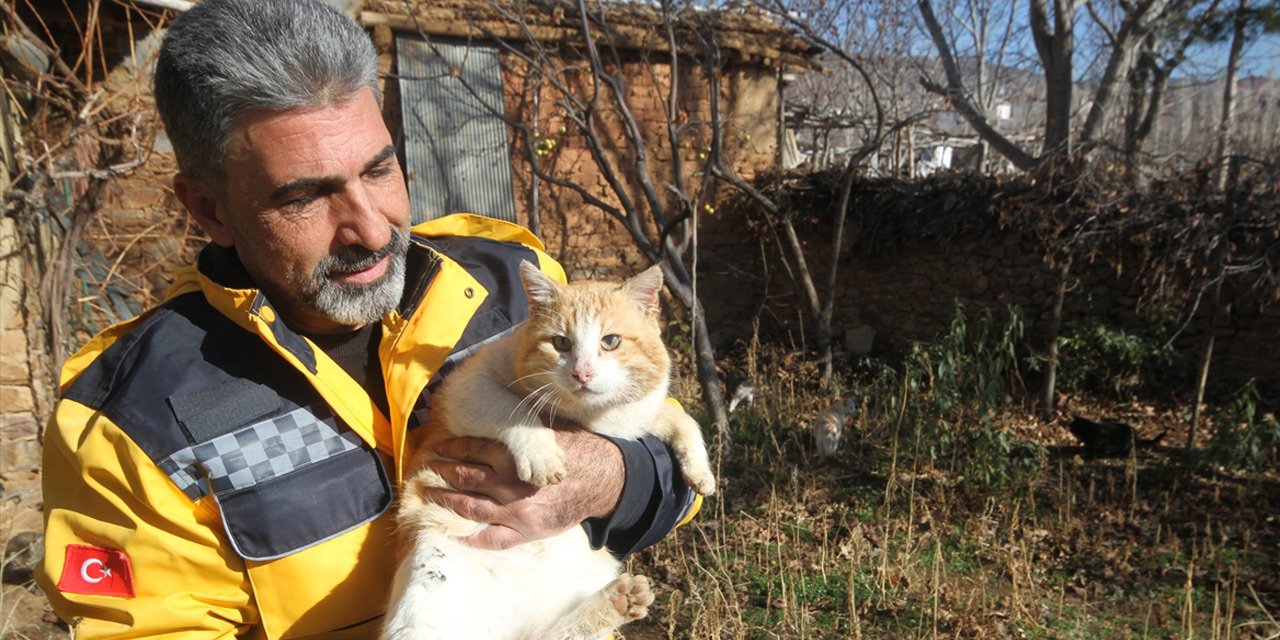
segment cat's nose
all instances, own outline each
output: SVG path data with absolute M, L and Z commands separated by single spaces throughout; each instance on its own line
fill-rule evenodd
M 582 384 L 585 384 L 591 381 L 594 376 L 594 372 L 593 367 L 587 366 L 575 366 L 572 373 L 575 380 Z

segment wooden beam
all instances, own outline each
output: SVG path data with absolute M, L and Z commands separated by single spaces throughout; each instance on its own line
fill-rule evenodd
M 522 42 L 531 37 L 540 42 L 549 43 L 582 44 L 580 29 L 575 25 L 548 25 L 528 24 L 524 29 L 506 17 L 496 14 L 480 16 L 454 8 L 428 8 L 420 11 L 414 16 L 368 11 L 360 12 L 360 23 L 369 28 L 385 26 L 393 30 L 435 36 L 459 38 L 495 38 L 510 42 Z M 717 40 L 721 47 L 730 50 L 733 61 L 745 64 L 780 65 L 789 70 L 806 70 L 816 67 L 805 55 L 771 46 L 753 44 L 742 34 L 717 32 Z M 609 25 L 614 45 L 621 49 L 659 53 L 670 53 L 669 42 L 654 33 L 650 25 L 641 26 L 615 23 Z M 696 50 L 691 44 L 681 49 L 687 52 Z

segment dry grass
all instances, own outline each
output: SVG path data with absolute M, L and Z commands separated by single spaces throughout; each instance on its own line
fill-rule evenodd
M 634 556 L 631 568 L 655 578 L 660 593 L 648 619 L 628 626 L 623 638 L 839 639 L 960 638 L 1176 638 L 1216 640 L 1280 639 L 1280 472 L 1193 471 L 1180 463 L 1173 448 L 1157 449 L 1126 460 L 1082 460 L 1060 424 L 1039 422 L 1015 402 L 993 412 L 957 407 L 938 432 L 911 422 L 930 390 L 886 378 L 887 388 L 904 389 L 894 403 L 870 396 L 835 459 L 819 462 L 811 457 L 802 426 L 831 399 L 803 385 L 813 371 L 798 355 L 751 356 L 745 366 L 757 376 L 757 403 L 733 415 L 736 457 L 718 462 L 722 493 L 707 501 L 700 516 L 666 541 Z M 66 638 L 66 632 L 38 622 L 39 609 L 29 609 L 30 593 L 7 586 L 0 604 L 0 638 Z M 1003 459 L 965 449 L 988 441 L 964 438 L 932 458 L 926 438 L 980 433 L 984 424 L 1009 437 Z M 1145 410 L 1144 430 L 1181 429 L 1176 410 Z M 874 377 L 865 371 L 846 383 L 845 392 L 869 392 L 856 384 Z M 1182 441 L 1175 430 L 1165 442 Z M 677 395 L 696 397 L 686 386 Z
M 1082 460 L 1058 424 L 1043 424 L 1014 404 L 984 418 L 1013 439 L 1004 461 L 953 450 L 948 458 L 930 459 L 918 439 L 926 430 L 892 424 L 893 415 L 865 410 L 835 459 L 821 464 L 810 457 L 802 426 L 829 398 L 799 389 L 805 365 L 794 360 L 774 363 L 757 381 L 757 405 L 734 415 L 737 457 L 720 465 L 723 493 L 708 501 L 697 521 L 632 560 L 633 568 L 655 577 L 662 591 L 650 618 L 625 630 L 628 638 L 1205 638 L 1280 638 L 1280 473 L 1195 473 L 1180 463 L 1173 448 L 1144 452 L 1127 460 Z M 1006 475 L 983 473 L 975 466 L 1003 464 L 1015 469 Z M 978 429 L 958 420 L 947 427 L 959 431 Z

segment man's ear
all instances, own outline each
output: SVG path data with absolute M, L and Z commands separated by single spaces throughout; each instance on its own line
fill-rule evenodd
M 173 178 L 174 193 L 197 223 L 210 237 L 217 244 L 228 248 L 234 246 L 234 232 L 224 219 L 224 213 L 220 211 L 222 201 L 217 191 L 202 181 L 188 175 L 180 173 Z

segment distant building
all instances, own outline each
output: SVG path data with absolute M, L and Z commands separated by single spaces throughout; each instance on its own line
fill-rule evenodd
M 922 75 L 941 76 L 936 58 L 900 57 L 876 60 L 876 75 L 887 80 L 876 89 L 891 118 L 917 118 L 916 123 L 905 127 L 885 143 L 878 154 L 868 159 L 869 168 L 882 174 L 921 175 L 947 168 L 972 168 L 981 156 L 984 171 L 1012 170 L 1012 166 L 992 152 L 978 154 L 982 146 L 971 125 L 942 98 L 923 89 L 917 79 Z M 794 130 L 801 159 L 817 168 L 840 164 L 874 132 L 874 113 L 864 85 L 852 77 L 841 77 L 837 61 L 824 60 L 825 75 L 811 74 L 786 87 L 788 126 Z M 1162 160 L 1161 167 L 1185 167 L 1200 161 L 1216 148 L 1220 125 L 1223 78 L 1211 80 L 1185 80 L 1173 82 L 1165 94 L 1159 119 L 1142 152 Z M 1033 155 L 1040 153 L 1045 108 L 1043 76 L 1037 71 L 1008 67 L 986 70 L 988 80 L 997 83 L 985 108 L 992 127 Z M 1248 77 L 1238 80 L 1236 98 L 1235 153 L 1260 156 L 1280 145 L 1280 78 Z M 1123 140 L 1125 97 L 1121 95 L 1098 139 L 1112 141 Z M 1075 91 L 1077 125 L 1081 125 L 1091 103 L 1094 87 L 1081 83 Z M 971 59 L 958 61 L 966 78 L 977 74 Z M 946 149 L 954 150 L 948 163 Z

